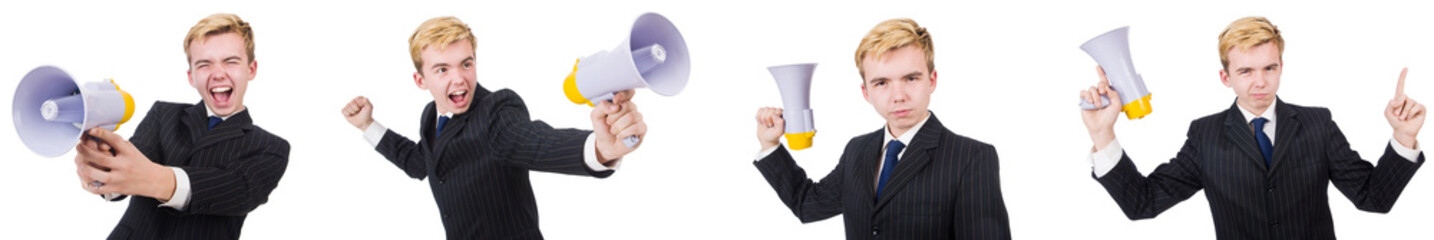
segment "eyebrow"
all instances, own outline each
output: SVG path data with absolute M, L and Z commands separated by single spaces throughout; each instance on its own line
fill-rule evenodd
M 902 77 L 902 78 L 906 78 L 917 77 L 923 74 L 922 72 L 918 71 L 914 71 L 912 72 L 907 74 L 903 76 Z M 889 79 L 885 77 L 878 77 L 867 81 L 868 84 L 879 81 L 889 81 Z
M 450 65 L 447 63 L 436 63 L 428 68 L 431 70 L 440 67 L 446 67 Z M 459 63 L 469 62 L 470 61 L 474 61 L 476 57 L 470 56 L 460 61 Z
M 191 64 L 196 65 L 202 63 L 209 63 L 213 62 L 207 59 L 198 59 L 200 60 L 196 60 Z M 243 59 L 238 56 L 231 56 L 223 59 L 223 61 L 236 60 L 241 60 Z

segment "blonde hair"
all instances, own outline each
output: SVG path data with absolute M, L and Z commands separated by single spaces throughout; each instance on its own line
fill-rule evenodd
M 248 60 L 252 62 L 254 59 L 254 49 L 253 32 L 250 25 L 235 14 L 223 13 L 216 13 L 202 19 L 192 27 L 186 36 L 183 46 L 187 61 L 192 61 L 192 57 L 190 54 L 190 47 L 193 42 L 197 41 L 202 42 L 209 36 L 227 33 L 238 33 L 245 42 L 245 47 Z
M 911 45 L 921 48 L 925 55 L 928 71 L 934 70 L 934 54 L 932 38 L 925 28 L 920 26 L 913 20 L 905 18 L 897 18 L 884 21 L 875 26 L 862 40 L 855 54 L 855 60 L 861 75 L 865 77 L 862 60 L 868 56 L 874 56 L 879 61 L 887 51 Z
M 431 18 L 421 24 L 415 31 L 409 40 L 411 57 L 416 70 L 422 73 L 422 60 L 420 56 L 421 51 L 425 48 L 436 45 L 440 51 L 444 50 L 449 44 L 463 40 L 468 40 L 473 49 L 476 49 L 476 40 L 470 28 L 458 18 L 450 16 Z
M 1220 35 L 1219 48 L 1219 52 L 1222 68 L 1228 68 L 1229 61 L 1228 52 L 1237 47 L 1242 51 L 1246 51 L 1251 48 L 1266 43 L 1274 43 L 1282 57 L 1284 46 L 1284 42 L 1277 27 L 1264 17 L 1257 17 L 1253 16 L 1241 18 L 1231 23 Z

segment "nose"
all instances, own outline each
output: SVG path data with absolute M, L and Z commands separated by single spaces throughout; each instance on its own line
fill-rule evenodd
M 1252 87 L 1259 88 L 1264 88 L 1269 83 L 1269 79 L 1266 77 L 1271 76 L 1262 71 L 1257 71 L 1253 76 Z
M 909 97 L 905 88 L 909 85 L 904 81 L 897 80 L 889 83 L 891 86 L 887 88 L 889 95 L 891 98 L 892 103 L 903 103 L 909 99 Z

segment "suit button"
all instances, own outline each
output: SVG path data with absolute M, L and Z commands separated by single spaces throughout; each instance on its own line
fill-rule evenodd
M 1273 186 L 1269 186 L 1271 187 L 1267 187 L 1267 192 L 1274 192 L 1272 191 L 1276 188 Z

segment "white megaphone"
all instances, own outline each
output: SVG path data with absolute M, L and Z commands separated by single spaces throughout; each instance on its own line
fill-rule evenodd
M 55 157 L 65 154 L 76 145 L 87 130 L 93 128 L 104 128 L 116 131 L 120 124 L 127 122 L 133 115 L 135 107 L 133 98 L 126 92 L 120 89 L 111 79 L 101 82 L 78 83 L 61 69 L 51 66 L 42 66 L 31 71 L 22 79 L 16 90 L 12 108 L 15 127 L 22 141 L 30 149 L 40 155 L 47 157 Z
M 1111 87 L 1123 98 L 1122 109 L 1129 119 L 1139 119 L 1150 113 L 1152 109 L 1150 102 L 1151 96 L 1142 78 L 1134 69 L 1128 46 L 1128 25 L 1108 32 L 1094 38 L 1081 45 L 1081 49 L 1090 55 L 1101 67 L 1104 71 Z M 1096 106 L 1086 101 L 1081 101 L 1080 108 L 1089 110 L 1104 107 L 1111 103 L 1109 98 L 1102 97 L 1100 106 Z
M 784 135 L 791 150 L 801 150 L 811 147 L 813 138 L 816 132 L 813 121 L 813 114 L 810 108 L 810 89 L 812 77 L 816 64 L 811 63 L 774 66 L 768 68 L 775 80 L 782 98 L 784 108 L 782 116 L 785 123 Z
M 613 93 L 638 88 L 648 88 L 663 96 L 671 96 L 679 93 L 684 89 L 688 79 L 690 70 L 689 54 L 684 39 L 676 27 L 667 18 L 655 13 L 647 13 L 640 16 L 633 25 L 627 39 L 613 49 L 578 59 L 573 70 L 563 83 L 564 92 L 568 99 L 577 104 L 586 104 L 594 107 L 593 101 L 605 101 L 613 98 Z M 633 147 L 641 140 L 634 136 L 627 136 L 623 140 L 628 147 Z

